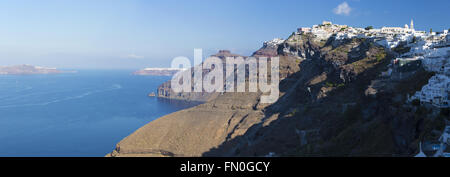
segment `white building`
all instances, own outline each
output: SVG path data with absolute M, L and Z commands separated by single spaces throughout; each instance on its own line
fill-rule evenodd
M 382 33 L 405 33 L 412 32 L 412 30 L 408 28 L 407 29 L 407 24 L 404 28 L 400 27 L 382 27 L 381 30 Z
M 437 35 L 415 30 L 413 19 L 410 24 L 403 27 L 384 27 L 380 29 L 374 29 L 366 30 L 362 28 L 354 28 L 343 25 L 332 24 L 330 21 L 323 21 L 321 25 L 315 25 L 311 28 L 306 27 L 298 28 L 297 31 L 299 34 L 310 32 L 315 35 L 318 39 L 325 40 L 334 35 L 338 39 L 365 38 L 373 38 L 379 44 L 388 49 L 392 49 L 400 45 L 410 48 L 409 52 L 402 54 L 397 61 L 400 65 L 407 65 L 413 67 L 412 64 L 420 64 L 428 71 L 437 72 L 422 89 L 414 94 L 410 99 L 418 99 L 422 102 L 426 102 L 438 107 L 449 107 L 450 78 L 450 46 L 450 37 L 447 30 Z M 391 76 L 392 69 L 387 72 L 382 73 L 383 76 Z M 413 62 L 416 60 L 420 60 L 420 62 Z
M 382 27 L 381 30 L 382 33 L 399 33 L 404 31 L 404 28 L 398 27 Z
M 328 39 L 332 34 L 321 28 L 313 28 L 311 32 L 318 38 L 321 39 Z
M 423 103 L 429 103 L 437 107 L 444 108 L 448 108 L 450 103 L 449 99 L 450 87 L 450 79 L 447 75 L 437 74 L 429 79 L 428 84 L 423 87 L 422 87 L 421 91 L 416 92 L 410 99 L 411 100 L 418 99 Z
M 405 25 L 402 29 L 402 27 L 382 27 L 381 30 L 382 33 L 411 33 L 415 31 L 414 28 L 414 24 L 412 19 L 411 22 L 410 26 L 409 27 L 406 23 Z
M 307 27 L 300 27 L 302 28 L 298 28 L 297 31 L 299 34 L 308 33 L 309 33 L 311 32 L 311 28 Z
M 342 32 L 338 32 L 336 35 L 336 39 L 340 40 L 344 39 L 348 39 L 352 38 L 356 36 L 354 33 Z
M 269 46 L 274 47 L 278 46 L 278 45 L 283 43 L 284 42 L 286 41 L 281 38 L 275 38 L 269 41 L 265 41 L 264 43 L 264 46 Z

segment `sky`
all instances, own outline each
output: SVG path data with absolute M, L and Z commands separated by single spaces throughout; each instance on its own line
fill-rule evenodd
M 78 0 L 74 1 L 64 0 L 0 0 L 0 66 L 22 64 L 27 64 L 72 69 L 137 69 L 147 67 L 169 67 L 172 59 L 178 56 L 185 56 L 192 59 L 194 48 L 202 48 L 204 57 L 213 54 L 223 48 L 242 55 L 250 55 L 262 46 L 263 42 L 276 38 L 286 38 L 299 27 L 317 25 L 326 19 L 336 24 L 345 24 L 356 27 L 365 27 L 370 25 L 379 28 L 383 26 L 403 26 L 414 19 L 416 30 L 439 31 L 450 28 L 450 0 L 375 0 L 313 0 L 309 1 L 295 0 L 183 0 L 179 0 Z

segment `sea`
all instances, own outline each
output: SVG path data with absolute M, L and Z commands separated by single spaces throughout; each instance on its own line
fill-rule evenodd
M 47 75 L 0 75 L 0 157 L 101 157 L 112 151 L 118 142 L 144 125 L 160 117 L 176 111 L 194 106 L 199 103 L 180 102 L 147 96 L 152 92 L 156 92 L 157 87 L 171 78 L 167 76 L 145 76 L 131 75 L 132 71 L 126 70 L 103 70 L 99 71 L 87 70 L 80 70 L 75 73 L 70 73 Z

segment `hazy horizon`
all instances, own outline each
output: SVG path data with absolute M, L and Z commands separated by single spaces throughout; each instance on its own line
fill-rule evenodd
M 419 1 L 369 1 L 365 0 L 299 1 L 286 0 L 261 2 L 252 0 L 227 2 L 211 1 L 167 1 L 161 2 L 140 0 L 116 1 L 99 0 L 95 1 L 80 0 L 75 2 L 51 0 L 36 1 L 26 0 L 11 1 L 7 0 L 0 2 L 0 39 L 0 66 L 27 64 L 70 69 L 135 69 L 147 67 L 168 67 L 173 57 L 186 56 L 192 59 L 194 48 L 202 48 L 204 57 L 223 49 L 242 55 L 249 55 L 261 47 L 263 42 L 276 38 L 286 38 L 299 27 L 318 24 L 325 20 L 357 27 L 373 26 L 377 28 L 384 26 L 402 26 L 414 19 L 416 29 L 427 31 L 432 28 L 435 32 L 450 28 L 441 20 L 450 18 L 448 11 L 450 2 L 445 0 Z

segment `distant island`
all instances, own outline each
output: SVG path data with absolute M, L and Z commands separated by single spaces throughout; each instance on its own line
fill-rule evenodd
M 56 74 L 70 72 L 74 72 L 72 71 L 62 71 L 55 68 L 45 67 L 28 65 L 23 64 L 25 65 L 6 66 L 0 66 L 0 75 L 19 75 L 38 74 Z
M 137 75 L 144 75 L 161 76 L 171 76 L 176 74 L 177 72 L 187 70 L 183 68 L 144 68 L 144 69 L 137 71 L 136 71 L 132 74 Z

